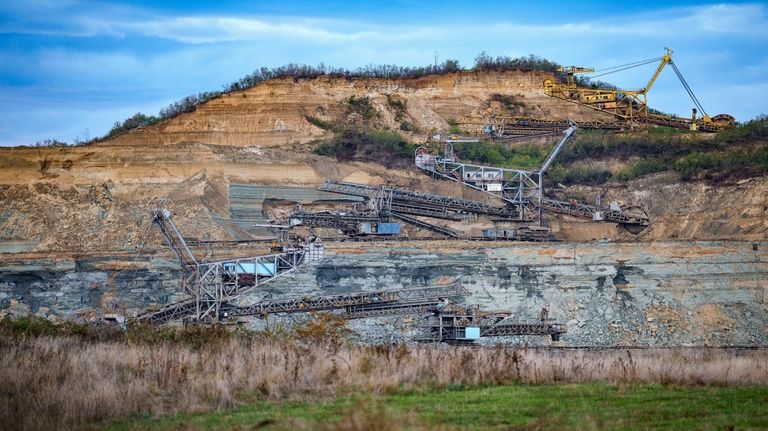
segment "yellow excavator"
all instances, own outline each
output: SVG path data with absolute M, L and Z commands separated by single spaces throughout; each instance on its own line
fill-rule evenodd
M 602 112 L 606 112 L 626 121 L 631 125 L 640 124 L 654 124 L 679 128 L 711 132 L 736 125 L 735 118 L 727 114 L 722 114 L 710 117 L 704 109 L 672 59 L 672 50 L 665 47 L 665 53 L 662 57 L 645 60 L 604 69 L 597 75 L 591 76 L 593 78 L 661 61 L 658 68 L 644 87 L 638 90 L 628 90 L 579 86 L 576 78 L 576 74 L 594 73 L 596 69 L 573 66 L 562 67 L 557 70 L 566 75 L 566 83 L 561 83 L 549 78 L 544 80 L 544 90 L 547 95 L 579 104 Z M 666 65 L 670 65 L 688 93 L 695 105 L 690 119 L 648 112 L 647 95 Z M 704 114 L 697 119 L 697 113 Z

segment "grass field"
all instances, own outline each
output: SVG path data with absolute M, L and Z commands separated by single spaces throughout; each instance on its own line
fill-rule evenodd
M 564 385 L 515 385 L 420 391 L 382 396 L 350 396 L 338 398 L 330 402 L 257 402 L 237 409 L 211 413 L 170 416 L 154 419 L 145 417 L 110 425 L 108 429 L 121 430 L 150 429 L 323 429 L 360 430 L 435 429 L 633 429 L 657 428 L 686 429 L 768 429 L 768 388 L 700 387 L 681 387 L 649 385 L 568 384 Z
M 459 347 L 439 345 L 356 345 L 345 341 L 337 326 L 318 327 L 319 319 L 291 334 L 265 334 L 219 327 L 158 328 L 139 326 L 122 331 L 96 326 L 58 325 L 35 319 L 0 322 L 0 430 L 100 429 L 110 424 L 119 429 L 169 428 L 176 429 L 216 428 L 259 429 L 261 424 L 272 429 L 463 429 L 475 427 L 570 429 L 668 426 L 687 428 L 768 427 L 768 349 L 650 348 L 578 349 L 493 347 Z

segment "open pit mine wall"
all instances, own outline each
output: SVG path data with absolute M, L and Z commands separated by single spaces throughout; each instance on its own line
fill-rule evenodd
M 484 309 L 508 309 L 522 321 L 533 321 L 542 307 L 548 307 L 554 320 L 567 325 L 568 332 L 559 344 L 570 346 L 639 345 L 643 346 L 728 345 L 768 346 L 768 306 L 765 301 L 768 291 L 768 243 L 736 242 L 590 243 L 572 244 L 525 244 L 455 242 L 365 243 L 327 244 L 324 260 L 301 268 L 298 272 L 267 285 L 243 303 L 259 299 L 399 288 L 442 283 L 458 278 L 471 293 L 462 303 L 479 305 Z M 132 258 L 126 257 L 52 258 L 27 259 L 4 263 L 0 277 L 0 300 L 4 312 L 64 315 L 89 315 L 118 312 L 130 315 L 148 306 L 180 300 L 175 262 L 169 257 L 143 257 L 141 266 L 125 269 Z M 401 318 L 355 321 L 352 326 L 370 341 L 385 341 Z M 544 336 L 505 340 L 512 343 L 549 344 Z
M 518 115 L 586 121 L 596 119 L 611 121 L 613 117 L 576 104 L 545 96 L 542 83 L 546 79 L 557 79 L 552 74 L 538 71 L 466 72 L 402 79 L 350 79 L 324 76 L 312 79 L 281 78 L 263 82 L 251 88 L 226 94 L 197 106 L 193 112 L 185 113 L 150 127 L 135 129 L 108 140 L 103 144 L 122 146 L 169 145 L 186 142 L 243 147 L 258 145 L 264 147 L 280 147 L 295 143 L 306 143 L 323 136 L 324 130 L 308 121 L 309 116 L 332 122 L 344 120 L 347 102 L 352 97 L 365 97 L 369 99 L 376 115 L 375 121 L 392 129 L 399 130 L 401 120 L 409 120 L 417 130 L 449 129 L 448 119 L 457 119 L 469 114 L 486 114 L 506 112 L 490 110 L 489 99 L 493 94 L 511 95 L 521 106 Z M 392 111 L 390 97 L 400 98 L 407 103 L 399 114 Z

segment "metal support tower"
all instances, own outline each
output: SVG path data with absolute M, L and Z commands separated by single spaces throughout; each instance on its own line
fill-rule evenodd
M 158 227 L 166 241 L 179 259 L 182 271 L 181 283 L 185 294 L 192 297 L 176 303 L 167 305 L 159 310 L 146 312 L 138 316 L 138 320 L 149 320 L 159 323 L 164 323 L 181 319 L 190 319 L 200 321 L 218 321 L 222 305 L 271 281 L 294 271 L 305 259 L 305 244 L 298 244 L 285 248 L 280 252 L 259 256 L 247 257 L 202 263 L 197 261 L 174 223 L 169 210 L 162 208 L 151 211 L 153 222 Z
M 541 169 L 534 171 L 530 171 L 460 163 L 452 152 L 442 157 L 429 155 L 424 147 L 420 147 L 416 150 L 415 163 L 418 168 L 429 172 L 434 176 L 460 182 L 474 189 L 499 197 L 516 210 L 518 215 L 518 220 L 522 221 L 525 216 L 531 217 L 537 212 L 534 203 L 539 201 L 542 195 L 542 176 L 565 145 L 572 137 L 576 129 L 576 125 L 572 125 L 564 131 L 563 137 L 550 154 Z
M 543 210 L 599 221 L 613 222 L 623 226 L 633 233 L 639 233 L 649 225 L 649 216 L 642 208 L 634 207 L 622 209 L 614 206 L 606 208 L 545 198 L 543 191 L 543 177 L 565 145 L 575 135 L 576 125 L 572 124 L 563 133 L 563 137 L 548 156 L 540 169 L 529 171 L 460 163 L 452 153 L 448 156 L 430 155 L 425 148 L 419 147 L 415 153 L 415 165 L 435 177 L 460 182 L 472 188 L 495 196 L 506 202 L 509 207 L 517 212 L 519 221 L 537 219 L 543 224 Z

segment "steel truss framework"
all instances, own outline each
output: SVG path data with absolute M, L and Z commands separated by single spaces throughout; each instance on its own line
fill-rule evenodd
M 270 300 L 258 302 L 247 306 L 229 306 L 222 311 L 230 317 L 241 316 L 258 316 L 263 318 L 271 314 L 282 313 L 300 313 L 320 311 L 338 311 L 344 318 L 357 318 L 374 317 L 380 315 L 387 315 L 420 312 L 418 307 L 432 308 L 441 300 L 463 297 L 469 293 L 458 283 L 452 284 L 403 289 L 386 290 L 326 296 L 312 296 L 274 301 Z
M 487 116 L 481 115 L 469 115 L 462 117 L 458 120 L 459 124 L 470 126 L 477 126 L 482 128 L 482 135 L 506 142 L 520 141 L 540 137 L 554 136 L 560 134 L 566 129 L 571 126 L 571 122 L 567 120 L 549 119 L 520 116 L 494 115 Z M 611 130 L 618 130 L 624 127 L 624 124 L 617 122 L 593 121 L 579 121 L 579 128 L 586 129 Z
M 549 336 L 553 341 L 557 341 L 568 331 L 563 324 L 552 323 L 548 317 L 548 309 L 543 309 L 539 321 L 534 323 L 522 322 L 515 321 L 512 317 L 511 313 L 505 312 L 486 314 L 475 308 L 448 307 L 439 313 L 427 318 L 427 322 L 421 325 L 423 334 L 419 341 L 426 342 L 473 343 L 477 338 L 503 336 Z M 470 335 L 470 327 L 478 331 L 474 336 Z
M 459 325 L 466 323 L 466 316 L 459 319 L 452 312 L 449 300 L 465 296 L 469 293 L 457 282 L 446 285 L 323 296 L 308 297 L 271 301 L 263 301 L 245 306 L 233 305 L 234 300 L 266 283 L 296 270 L 299 265 L 312 256 L 318 243 L 297 246 L 274 254 L 201 263 L 197 261 L 172 220 L 168 209 L 156 209 L 151 212 L 153 220 L 176 255 L 182 267 L 184 291 L 191 297 L 158 310 L 146 312 L 136 318 L 160 324 L 181 320 L 191 320 L 212 322 L 239 316 L 258 316 L 263 318 L 270 314 L 302 313 L 320 311 L 333 312 L 345 319 L 353 319 L 402 315 L 432 314 L 444 322 L 447 316 Z M 485 328 L 482 336 L 531 335 L 555 335 L 540 328 L 544 321 L 542 316 L 542 323 L 534 324 L 519 323 L 502 325 L 498 322 Z M 392 190 L 387 195 L 379 193 L 377 205 L 392 205 Z M 456 341 L 460 330 L 457 326 L 453 339 L 442 331 L 439 341 Z
M 358 231 L 358 224 L 362 222 L 377 222 L 381 219 L 375 212 L 359 212 L 343 213 L 327 211 L 319 212 L 315 212 L 297 211 L 291 215 L 291 225 L 299 224 L 311 227 L 315 227 L 334 228 L 340 230 L 348 235 L 355 235 Z
M 166 209 L 156 209 L 151 212 L 154 224 L 158 227 L 166 241 L 179 259 L 182 269 L 182 285 L 184 293 L 192 297 L 166 306 L 159 310 L 146 312 L 138 316 L 138 320 L 149 320 L 159 323 L 165 323 L 176 320 L 188 319 L 200 321 L 215 321 L 219 319 L 221 307 L 228 302 L 257 288 L 264 284 L 293 272 L 305 260 L 305 247 L 300 244 L 283 252 L 260 256 L 248 257 L 201 263 L 197 261 L 172 220 L 170 212 Z
M 374 187 L 366 185 L 332 180 L 328 180 L 318 187 L 318 190 L 354 196 L 364 197 L 377 200 L 380 195 L 390 196 L 393 205 L 405 203 L 414 206 L 418 205 L 424 208 L 435 208 L 444 212 L 454 212 L 460 214 L 465 213 L 500 217 L 513 219 L 518 216 L 518 212 L 506 207 L 495 207 L 483 202 L 456 198 L 449 196 L 428 194 L 384 186 L 380 187 Z
M 446 145 L 445 156 L 430 155 L 425 148 L 419 147 L 415 153 L 415 165 L 419 168 L 433 176 L 462 183 L 474 189 L 491 194 L 501 199 L 517 212 L 519 221 L 529 221 L 538 219 L 541 224 L 543 210 L 598 221 L 607 221 L 617 223 L 638 231 L 649 225 L 648 215 L 642 210 L 628 212 L 618 208 L 607 208 L 546 198 L 543 194 L 543 176 L 563 147 L 572 137 L 576 129 L 576 125 L 572 125 L 563 132 L 563 137 L 548 156 L 541 168 L 535 171 L 528 171 L 459 163 L 454 155 L 450 145 Z
M 495 207 L 482 202 L 455 198 L 450 196 L 427 194 L 384 186 L 376 187 L 360 184 L 329 180 L 317 188 L 322 191 L 362 197 L 368 202 L 370 210 L 366 212 L 321 212 L 313 213 L 298 211 L 291 215 L 291 225 L 301 224 L 308 226 L 337 228 L 349 236 L 358 235 L 357 226 L 359 222 L 376 222 L 389 221 L 394 218 L 417 227 L 448 238 L 459 238 L 458 233 L 449 228 L 424 221 L 412 216 L 417 216 L 456 221 L 472 219 L 480 215 L 491 216 L 505 220 L 516 221 L 520 220 L 520 210 L 510 207 Z

